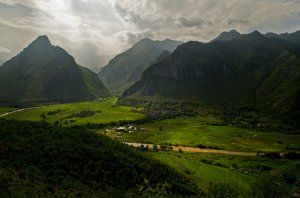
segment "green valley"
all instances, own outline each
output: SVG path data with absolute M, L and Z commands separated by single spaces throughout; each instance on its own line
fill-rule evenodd
M 80 0 L 18 1 L 0 0 L 0 198 L 184 198 L 300 198 L 300 1 L 294 0 L 197 1 L 167 0 Z

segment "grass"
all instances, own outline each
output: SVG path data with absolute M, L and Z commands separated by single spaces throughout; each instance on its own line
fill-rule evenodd
M 254 182 L 258 174 L 263 173 L 272 173 L 273 170 L 278 169 L 287 168 L 294 163 L 299 163 L 299 161 L 294 161 L 282 159 L 269 159 L 256 157 L 234 156 L 217 154 L 199 153 L 188 153 L 166 152 L 148 152 L 147 154 L 152 158 L 161 161 L 197 182 L 200 188 L 207 191 L 212 183 L 228 183 L 239 188 L 246 197 L 251 193 L 251 186 Z M 261 170 L 260 167 L 271 167 L 271 170 L 267 171 Z M 211 165 L 202 161 L 205 160 L 213 162 Z
M 233 126 L 217 126 L 210 124 L 217 120 L 212 119 L 214 118 L 203 117 L 197 118 L 179 118 L 160 121 L 140 126 L 146 130 L 123 135 L 123 140 L 129 142 L 153 143 L 157 144 L 168 143 L 195 147 L 200 144 L 203 145 L 217 147 L 221 149 L 230 150 L 253 151 L 257 152 L 260 151 L 266 152 L 277 151 L 284 151 L 287 145 L 295 147 L 300 147 L 300 135 L 294 135 L 281 133 L 263 132 L 247 129 L 238 128 Z
M 93 124 L 97 124 L 115 122 L 123 120 L 135 120 L 140 119 L 145 116 L 139 112 L 141 109 L 116 105 L 116 98 L 112 98 L 106 101 L 95 101 L 76 103 L 72 103 L 56 105 L 47 106 L 39 108 L 34 109 L 30 109 L 20 112 L 9 115 L 4 118 L 11 119 L 23 120 L 32 121 L 45 121 L 51 123 L 59 122 L 65 125 L 83 125 L 88 123 Z M 77 117 L 76 115 L 86 111 L 90 111 L 95 113 L 93 115 L 89 115 L 85 117 Z M 46 115 L 43 120 L 42 115 Z M 47 115 L 50 113 L 51 115 Z
M 157 152 L 151 152 L 150 155 L 151 157 L 160 161 L 168 165 L 197 182 L 200 188 L 207 191 L 212 183 L 228 183 L 240 188 L 245 192 L 249 193 L 251 188 L 251 183 L 254 182 L 255 178 L 254 176 L 249 175 L 227 168 L 212 165 L 204 163 L 200 160 L 207 157 L 199 154 L 192 156 L 189 154 L 178 154 L 176 155 L 171 153 Z
M 15 108 L 9 107 L 0 107 L 0 115 L 1 115 L 8 112 L 16 110 Z

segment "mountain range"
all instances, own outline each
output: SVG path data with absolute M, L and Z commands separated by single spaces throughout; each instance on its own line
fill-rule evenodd
M 0 102 L 68 102 L 89 100 L 109 96 L 109 92 L 102 83 L 96 74 L 88 69 L 77 64 L 74 58 L 63 49 L 57 46 L 53 46 L 47 36 L 40 36 L 35 40 L 19 54 L 8 61 L 0 68 Z
M 133 84 L 140 79 L 141 75 L 144 71 L 146 69 L 156 61 L 162 53 L 165 55 L 166 51 L 171 52 L 175 50 L 178 45 L 182 44 L 182 42 L 167 39 L 163 41 L 154 41 L 148 38 L 147 38 L 140 41 L 134 45 L 128 50 L 123 53 L 118 55 L 111 60 L 105 67 L 100 70 L 99 76 L 105 86 L 111 90 L 115 90 L 122 91 L 129 87 Z
M 222 104 L 220 103 L 239 104 L 253 104 L 272 109 L 282 115 L 287 115 L 293 119 L 300 118 L 300 45 L 297 45 L 298 32 L 290 34 L 276 35 L 264 35 L 257 31 L 247 34 L 237 35 L 235 31 L 231 31 L 223 34 L 212 42 L 207 43 L 195 42 L 188 42 L 179 46 L 169 57 L 149 67 L 143 74 L 141 79 L 123 93 L 122 100 L 165 100 L 172 101 Z
M 292 33 L 283 33 L 279 34 L 273 33 L 268 33 L 264 34 L 264 37 L 269 38 L 276 38 L 291 42 L 296 44 L 300 45 L 300 30 Z M 231 30 L 231 31 L 221 33 L 219 36 L 212 40 L 212 42 L 217 41 L 227 41 L 238 38 L 243 35 L 244 34 L 242 34 L 235 30 Z

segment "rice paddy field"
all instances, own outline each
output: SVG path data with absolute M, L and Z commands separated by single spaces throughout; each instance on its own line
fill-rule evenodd
M 170 119 L 143 125 L 139 128 L 145 129 L 132 133 L 127 133 L 122 136 L 122 140 L 128 142 L 152 143 L 157 144 L 169 143 L 176 145 L 196 147 L 200 145 L 208 147 L 213 147 L 224 150 L 234 150 L 262 152 L 284 151 L 290 148 L 300 148 L 300 135 L 296 135 L 283 133 L 268 132 L 264 132 L 248 129 L 239 128 L 234 126 L 219 126 L 213 125 L 214 119 L 206 117 L 199 117 L 195 118 L 187 117 Z
M 212 183 L 228 183 L 240 189 L 244 197 L 250 197 L 252 185 L 260 174 L 267 173 L 271 174 L 273 170 L 278 170 L 292 166 L 294 164 L 299 163 L 299 161 L 295 161 L 282 159 L 269 159 L 257 157 L 236 156 L 204 153 L 195 153 L 163 152 L 146 152 L 150 157 L 163 163 L 177 170 L 186 176 L 196 181 L 200 188 L 207 191 Z

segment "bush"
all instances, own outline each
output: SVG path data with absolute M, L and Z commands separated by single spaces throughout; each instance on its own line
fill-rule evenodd
M 288 153 L 284 153 L 283 156 L 284 158 L 294 160 L 300 159 L 300 153 L 292 152 L 286 152 Z
M 276 177 L 275 176 L 265 175 L 261 175 L 252 186 L 252 191 L 253 197 L 258 198 L 279 198 L 288 197 L 288 189 L 283 185 L 279 184 Z
M 201 144 L 197 144 L 196 147 L 202 149 L 207 148 L 207 146 Z
M 273 158 L 273 159 L 277 158 L 281 158 L 280 153 L 278 152 L 270 152 L 266 153 L 260 154 L 261 157 L 269 158 Z
M 236 188 L 231 185 L 222 183 L 217 183 L 219 184 L 213 184 L 210 188 L 207 195 L 208 198 L 236 198 L 240 197 L 240 194 L 237 188 Z

